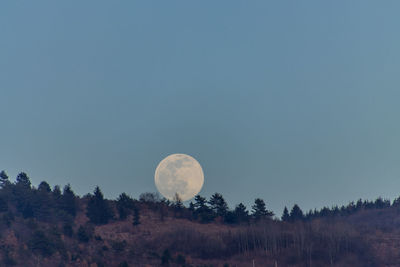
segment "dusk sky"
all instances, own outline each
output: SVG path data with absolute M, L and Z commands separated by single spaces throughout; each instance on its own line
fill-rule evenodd
M 155 192 L 154 173 L 158 163 L 170 153 L 184 153 L 195 157 L 203 168 L 205 180 L 201 195 L 208 197 L 215 192 L 221 193 L 232 207 L 242 201 L 249 207 L 257 196 L 263 198 L 268 207 L 280 216 L 283 208 L 297 203 L 304 210 L 344 204 L 359 198 L 374 199 L 379 196 L 392 199 L 400 195 L 400 1 L 101 1 L 0 1 L 0 170 L 5 169 L 13 180 L 19 171 L 26 171 L 35 187 L 44 179 L 52 185 L 70 183 L 74 191 L 81 195 L 91 192 L 98 184 L 107 198 L 115 198 L 123 191 L 136 198 L 143 192 Z

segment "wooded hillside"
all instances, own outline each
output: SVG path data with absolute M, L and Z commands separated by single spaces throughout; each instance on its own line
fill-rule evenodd
M 36 187 L 32 185 L 27 174 L 21 172 L 13 183 L 3 170 L 0 177 L 0 266 L 252 266 L 253 260 L 256 266 L 400 266 L 400 256 L 398 252 L 400 236 L 400 199 L 392 201 L 379 198 L 374 201 L 359 200 L 342 207 L 332 206 L 304 213 L 298 205 L 284 209 L 281 218 L 277 218 L 268 208 L 263 199 L 257 197 L 249 211 L 241 202 L 231 210 L 221 194 L 216 193 L 208 200 L 198 195 L 186 208 L 177 195 L 174 201 L 163 199 L 153 193 L 144 193 L 136 200 L 123 192 L 116 200 L 106 200 L 98 186 L 92 193 L 81 197 L 76 195 L 70 185 L 52 187 L 46 182 L 42 182 Z

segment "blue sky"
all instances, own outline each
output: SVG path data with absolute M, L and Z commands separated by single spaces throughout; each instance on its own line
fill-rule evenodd
M 0 9 L 0 169 L 5 169 L 13 178 L 20 171 L 26 171 L 35 185 L 44 179 L 52 185 L 70 183 L 77 193 L 86 194 L 99 185 L 107 197 L 114 198 L 124 191 L 136 198 L 141 192 L 156 191 L 153 178 L 156 166 L 166 156 L 173 153 L 186 153 L 196 158 L 204 169 L 205 183 L 201 194 L 208 197 L 215 192 L 221 192 L 232 206 L 241 201 L 248 205 L 257 197 L 264 198 L 268 206 L 280 215 L 284 205 L 298 204 L 305 210 L 326 205 L 343 204 L 359 198 L 396 197 L 400 194 L 400 88 L 400 34 L 399 1 L 165 1 L 1 1 Z

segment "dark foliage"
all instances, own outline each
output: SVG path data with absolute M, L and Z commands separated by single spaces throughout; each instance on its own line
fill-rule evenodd
M 285 205 L 283 212 L 282 217 L 281 215 L 281 220 L 285 222 L 288 222 L 290 220 L 290 216 L 287 208 Z
M 293 222 L 295 221 L 302 220 L 304 219 L 304 215 L 303 212 L 297 204 L 295 204 L 292 209 L 289 216 L 289 221 Z
M 161 265 L 164 266 L 169 266 L 170 262 L 172 258 L 172 257 L 169 250 L 167 249 L 166 248 L 163 252 L 161 259 Z
M 44 256 L 51 256 L 55 251 L 55 246 L 44 232 L 40 230 L 38 230 L 34 232 L 32 237 L 30 241 L 29 240 L 29 245 L 30 249 L 34 252 L 37 252 Z
M 209 201 L 209 203 L 211 210 L 216 214 L 214 215 L 224 217 L 226 214 L 228 210 L 228 206 L 225 200 L 221 194 L 217 193 L 216 193 L 212 195 Z
M 252 207 L 253 214 L 252 212 L 253 217 L 257 220 L 263 219 L 270 218 L 274 215 L 273 212 L 266 209 L 266 205 L 264 201 L 265 200 L 259 199 L 261 198 L 256 198 Z
M 247 209 L 243 203 L 239 203 L 235 208 L 234 213 L 234 215 L 238 223 L 248 222 L 249 220 L 249 213 Z
M 139 225 L 140 223 L 140 216 L 139 209 L 136 207 L 134 207 L 133 220 L 132 224 L 135 226 Z
M 94 191 L 94 194 L 90 196 L 87 207 L 87 213 L 86 213 L 88 217 L 91 222 L 98 225 L 103 224 L 105 224 L 109 222 L 109 220 L 113 218 L 113 213 L 107 201 L 108 200 L 105 200 L 103 195 L 99 187 L 97 186 Z
M 78 228 L 77 235 L 78 239 L 80 242 L 84 242 L 85 243 L 89 242 L 89 241 L 91 237 L 91 235 L 87 228 L 83 226 L 81 226 Z
M 129 196 L 125 193 L 121 193 L 117 199 L 116 205 L 119 216 L 120 219 L 122 220 L 126 219 L 128 215 L 135 207 L 134 200 Z
M 215 216 L 214 212 L 212 210 L 207 204 L 207 202 L 205 198 L 200 196 L 201 195 L 197 195 L 196 197 L 195 195 L 195 202 L 194 207 L 195 209 L 194 214 L 194 218 L 199 220 L 200 222 L 204 223 L 208 223 L 214 220 Z

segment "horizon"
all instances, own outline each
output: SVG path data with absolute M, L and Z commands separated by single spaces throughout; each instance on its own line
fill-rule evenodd
M 382 196 L 376 196 L 375 198 L 367 199 L 359 198 L 351 200 L 345 203 L 330 203 L 332 204 L 306 210 L 295 202 L 292 206 L 283 206 L 290 211 L 295 205 L 299 206 L 305 216 L 309 212 L 320 211 L 324 208 L 332 209 L 336 207 L 340 208 L 342 207 L 346 207 L 352 203 L 355 204 L 359 201 L 368 202 L 372 201 L 373 202 L 379 199 L 390 202 L 390 205 L 395 205 L 396 200 L 400 199 L 400 195 L 392 199 Z M 148 193 L 153 194 L 158 197 L 160 201 L 167 200 L 171 202 L 169 203 L 173 203 L 177 200 L 171 200 L 162 195 L 159 191 L 152 192 L 141 192 L 136 197 L 126 192 L 120 192 L 116 197 L 112 198 L 105 198 L 112 201 L 116 201 L 121 194 L 125 194 L 134 199 L 139 201 L 141 196 Z M 73 185 L 68 183 L 64 185 L 58 184 L 49 184 L 52 190 L 56 187 L 54 186 L 59 186 L 62 191 L 65 186 L 69 185 L 72 190 L 78 197 L 83 198 L 92 194 L 98 186 L 103 194 L 103 189 L 97 185 L 90 191 L 85 193 L 80 194 L 75 191 Z M 228 210 L 234 210 L 236 206 L 240 204 L 244 204 L 248 212 L 252 213 L 252 206 L 254 205 L 254 201 L 258 198 L 265 200 L 261 197 L 256 197 L 253 202 L 247 203 L 240 201 L 237 203 L 231 203 L 221 194 L 224 198 L 228 205 Z M 281 212 L 270 209 L 268 204 L 266 208 L 274 213 L 273 217 L 280 220 L 283 213 L 283 208 Z M 189 204 L 195 202 L 195 197 L 188 200 L 181 200 L 184 207 L 189 208 Z M 208 203 L 213 194 L 220 194 L 220 192 L 215 192 L 209 196 L 206 196 L 199 193 L 198 195 L 206 198 Z M 8 176 L 11 183 L 15 183 L 17 179 L 13 179 L 6 170 L 0 170 L 1 171 L 5 171 Z M 37 189 L 41 182 L 49 182 L 47 181 L 43 180 L 36 184 L 32 183 L 32 189 L 33 188 Z M 27 172 L 26 174 L 32 182 L 32 179 Z M 17 177 L 18 173 L 15 177 Z

